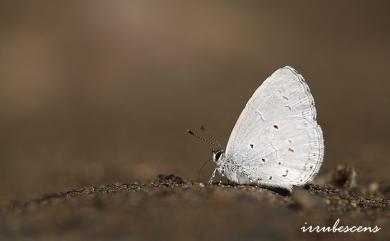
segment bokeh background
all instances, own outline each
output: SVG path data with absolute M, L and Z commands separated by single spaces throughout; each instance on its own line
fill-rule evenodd
M 186 135 L 185 130 L 205 125 L 208 132 L 225 144 L 238 115 L 253 92 L 275 69 L 287 65 L 295 67 L 307 80 L 315 98 L 319 123 L 323 127 L 326 147 L 325 160 L 320 175 L 335 168 L 337 164 L 347 162 L 356 167 L 358 182 L 388 181 L 390 122 L 390 1 L 154 1 L 106 1 L 102 0 L 68 1 L 13 1 L 0 1 L 0 204 L 30 198 L 45 192 L 62 191 L 83 186 L 134 180 L 149 180 L 159 173 L 173 173 L 188 179 L 196 179 L 199 166 L 210 157 L 210 148 Z M 204 170 L 203 179 L 208 179 L 212 166 Z

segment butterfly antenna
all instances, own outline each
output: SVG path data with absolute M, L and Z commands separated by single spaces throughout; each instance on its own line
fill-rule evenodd
M 187 133 L 194 137 L 202 142 L 210 145 L 214 147 L 216 144 L 210 140 L 206 138 L 200 136 L 196 134 L 191 130 L 187 130 Z
M 208 133 L 209 138 L 208 138 L 211 143 L 212 143 L 220 149 L 222 149 L 223 148 L 219 141 L 213 136 L 209 134 Z M 201 130 L 205 132 L 206 129 L 205 128 L 202 124 L 200 127 Z

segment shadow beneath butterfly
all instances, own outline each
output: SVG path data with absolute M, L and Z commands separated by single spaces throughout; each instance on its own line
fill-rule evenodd
M 244 186 L 250 187 L 254 187 L 268 190 L 273 192 L 276 194 L 284 197 L 291 196 L 291 192 L 289 190 L 282 188 L 274 187 L 270 187 L 258 185 L 253 184 L 253 185 L 236 184 L 236 183 L 231 182 L 226 179 L 222 182 L 214 182 L 211 184 L 210 184 L 211 186 L 215 185 L 217 186 L 222 185 L 226 187 L 246 187 Z

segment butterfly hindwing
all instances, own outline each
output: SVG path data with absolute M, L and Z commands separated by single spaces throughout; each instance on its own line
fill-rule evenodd
M 230 179 L 238 183 L 252 183 L 289 188 L 293 185 L 302 185 L 312 179 L 318 171 L 322 162 L 324 149 L 322 131 L 316 121 L 316 112 L 313 98 L 307 85 L 302 76 L 290 67 L 285 67 L 276 71 L 257 89 L 244 108 L 232 132 L 227 146 L 225 160 L 219 170 Z

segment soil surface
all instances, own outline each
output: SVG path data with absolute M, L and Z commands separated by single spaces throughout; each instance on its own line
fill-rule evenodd
M 301 188 L 295 188 L 292 193 L 281 190 L 273 190 L 255 186 L 216 184 L 208 185 L 201 182 L 188 181 L 174 175 L 160 175 L 149 183 L 131 182 L 81 188 L 65 192 L 49 193 L 29 201 L 12 204 L 0 210 L 0 239 L 5 240 L 179 240 L 327 240 L 331 239 L 354 240 L 389 240 L 390 186 L 373 184 L 368 187 L 346 187 L 347 182 L 339 183 L 335 182 L 322 185 L 311 184 Z M 337 219 L 341 219 L 338 226 L 350 226 L 381 227 L 380 231 L 373 233 L 303 233 L 301 226 L 333 226 Z

